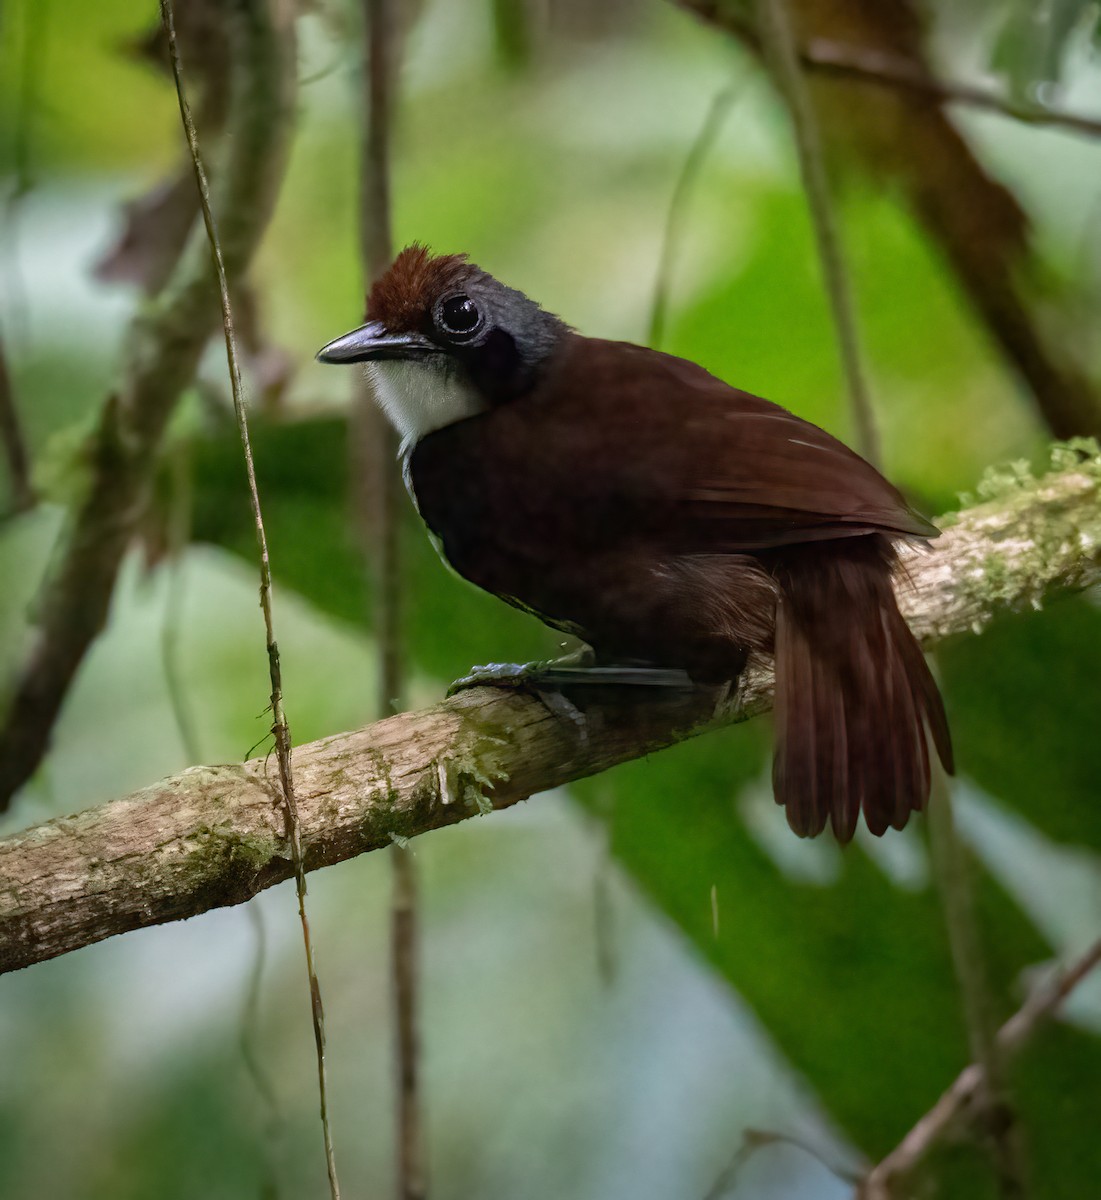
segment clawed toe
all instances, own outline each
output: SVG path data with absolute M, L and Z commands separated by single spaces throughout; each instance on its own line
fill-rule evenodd
M 488 686 L 506 688 L 522 688 L 537 680 L 548 664 L 544 662 L 533 662 L 525 664 L 505 663 L 492 663 L 476 666 L 467 674 L 452 682 L 447 690 L 447 697 L 475 687 Z

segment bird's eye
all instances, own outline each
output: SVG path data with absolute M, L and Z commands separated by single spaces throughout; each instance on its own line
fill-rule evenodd
M 481 314 L 476 304 L 464 293 L 447 298 L 440 306 L 438 316 L 438 324 L 443 331 L 452 337 L 461 338 L 471 335 L 481 324 Z

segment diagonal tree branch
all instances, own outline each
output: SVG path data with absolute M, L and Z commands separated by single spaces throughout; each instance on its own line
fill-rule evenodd
M 589 719 L 586 738 L 529 695 L 489 688 L 473 689 L 422 712 L 400 714 L 362 729 L 297 748 L 294 758 L 306 866 L 316 869 L 494 808 L 504 808 L 539 792 L 606 769 L 723 724 L 754 717 L 771 707 L 772 672 L 757 667 L 742 678 L 736 702 L 716 714 L 713 692 L 631 700 L 590 688 L 570 694 Z M 119 800 L 0 840 L 0 972 L 25 966 L 132 929 L 187 917 L 215 907 L 239 903 L 293 874 L 277 783 L 263 758 L 240 765 L 196 767 Z M 913 628 L 927 645 L 979 630 L 997 613 L 1040 605 L 1048 596 L 1101 582 L 1101 458 L 1094 443 L 1089 456 L 1066 446 L 1055 452 L 1056 471 L 1037 481 L 1018 468 L 990 476 L 981 489 L 990 499 L 955 518 L 931 551 L 910 553 L 899 599 Z
M 59 551 L 58 566 L 44 589 L 34 641 L 12 688 L 0 740 L 0 812 L 38 767 L 72 679 L 106 620 L 120 563 L 144 510 L 161 439 L 179 396 L 192 378 L 204 346 L 218 323 L 220 311 L 205 232 L 196 224 L 174 272 L 158 296 L 140 311 L 131 329 L 120 388 L 106 400 L 86 450 L 89 478 Z M 227 275 L 232 283 L 242 277 L 271 211 L 291 125 L 294 71 L 291 21 L 265 0 L 229 0 L 226 6 L 232 69 L 225 155 L 215 185 Z
M 877 1164 L 866 1176 L 857 1190 L 858 1200 L 892 1200 L 891 1182 L 910 1173 L 946 1133 L 969 1112 L 969 1108 L 989 1082 L 982 1066 L 976 1062 L 965 1068 L 952 1084 L 912 1128 L 894 1150 Z M 1025 1003 L 998 1031 L 995 1040 L 1000 1051 L 1005 1055 L 1018 1050 L 1042 1022 L 1053 1015 L 1065 999 L 1083 979 L 1101 963 L 1101 940 L 1096 940 L 1084 953 L 1033 993 Z

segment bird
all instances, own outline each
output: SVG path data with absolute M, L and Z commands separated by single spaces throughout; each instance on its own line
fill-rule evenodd
M 955 767 L 943 700 L 923 653 L 895 602 L 899 543 L 923 544 L 939 534 L 871 464 L 830 434 L 780 406 L 727 384 L 696 363 L 638 345 L 586 336 L 459 254 L 436 254 L 416 242 L 402 250 L 368 293 L 365 324 L 323 346 L 316 357 L 327 364 L 365 363 L 383 410 L 399 435 L 402 472 L 413 502 L 447 563 L 464 579 L 588 645 L 599 678 L 683 679 L 700 688 L 733 684 L 752 660 L 775 665 L 773 793 L 797 836 L 816 836 L 829 824 L 838 842 L 851 841 L 862 813 L 872 835 L 900 828 L 929 801 L 932 773 L 929 739 L 947 773 Z

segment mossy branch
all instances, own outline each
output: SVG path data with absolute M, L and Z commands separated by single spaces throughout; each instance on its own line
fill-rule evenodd
M 759 715 L 771 706 L 772 673 L 756 668 L 741 680 L 736 703 L 716 714 L 711 695 L 644 698 L 571 693 L 588 718 L 587 738 L 528 695 L 491 688 L 472 689 L 425 711 L 403 714 L 297 748 L 294 759 L 306 867 L 316 869 L 529 797 L 713 728 Z M 277 780 L 265 758 L 243 764 L 196 767 L 114 802 L 0 840 L 0 971 L 13 970 L 123 932 L 242 902 L 293 873 Z M 1050 596 L 1101 582 L 1101 457 L 1094 442 L 1059 447 L 1052 472 L 1037 480 L 1019 469 L 992 473 L 984 483 L 985 501 L 941 522 L 946 531 L 930 550 L 906 554 L 907 580 L 900 584 L 900 602 L 914 630 L 930 646 L 952 636 L 978 633 L 997 613 L 1039 606 Z

